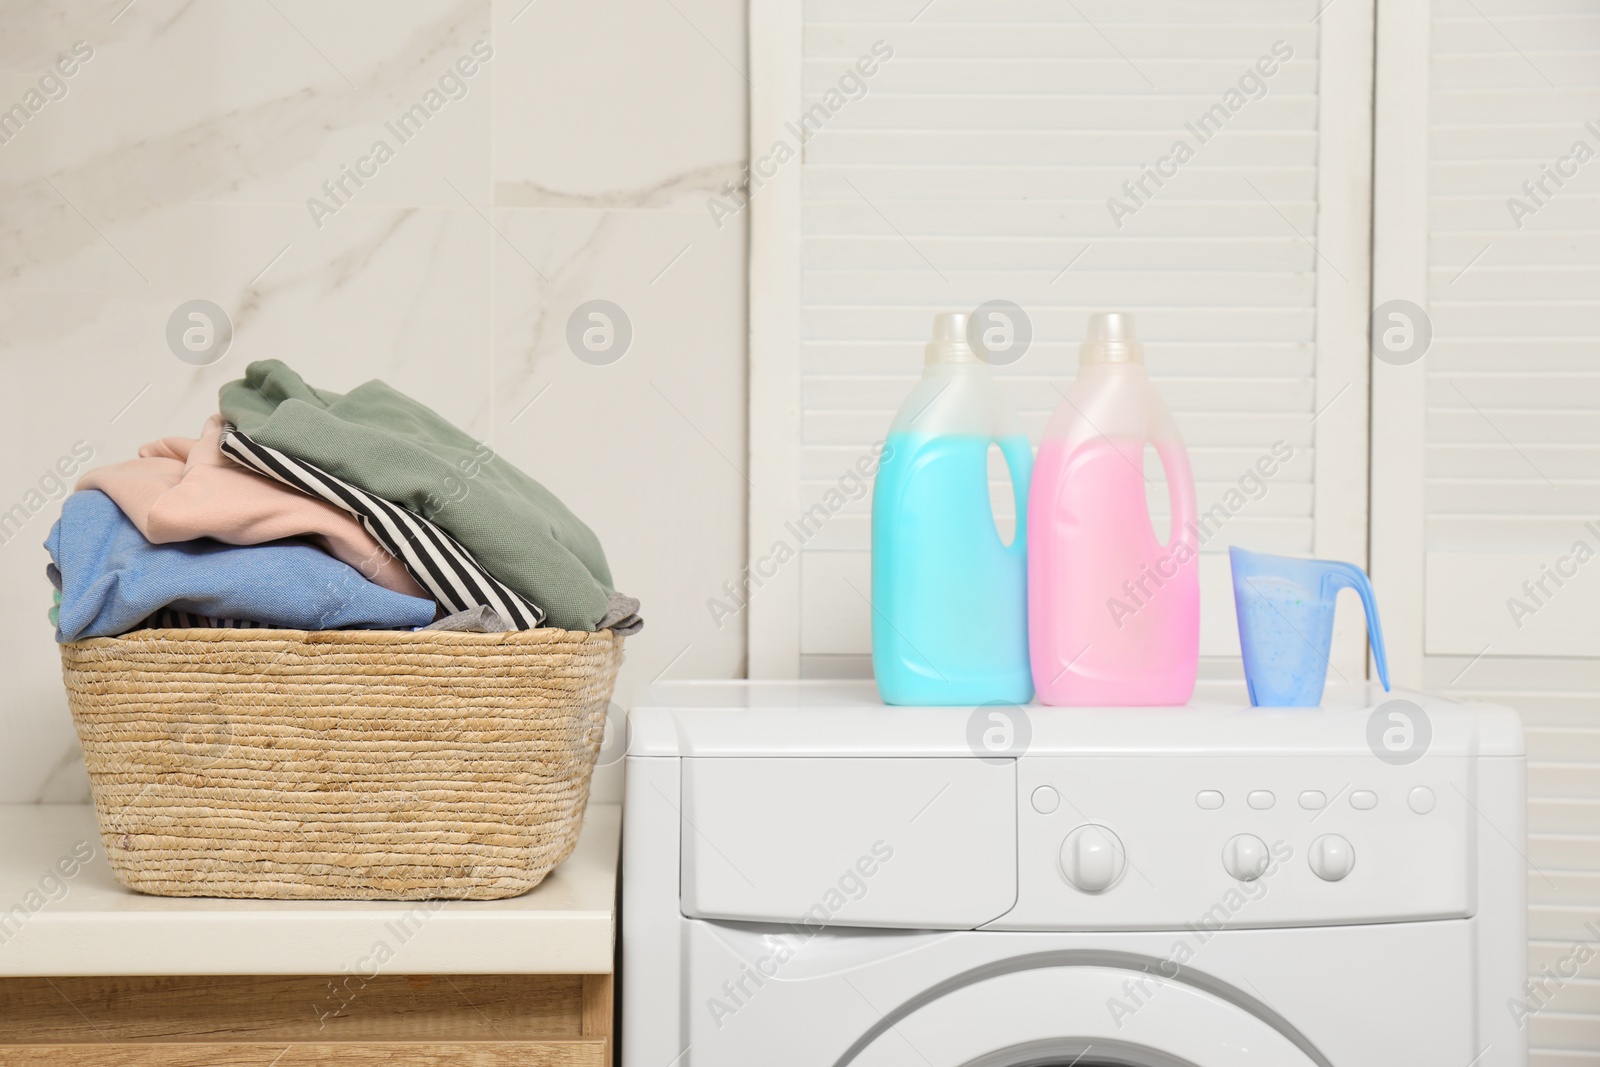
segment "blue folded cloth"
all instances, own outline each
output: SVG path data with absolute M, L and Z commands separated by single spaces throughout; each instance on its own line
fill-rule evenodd
M 237 547 L 206 539 L 152 546 L 109 497 L 95 489 L 69 494 L 45 544 L 62 576 L 57 641 L 116 635 L 135 629 L 151 614 L 165 607 L 215 618 L 250 620 L 274 627 L 294 629 L 410 629 L 431 623 L 437 610 L 433 601 L 393 592 L 368 581 L 355 569 L 310 545 L 290 541 Z

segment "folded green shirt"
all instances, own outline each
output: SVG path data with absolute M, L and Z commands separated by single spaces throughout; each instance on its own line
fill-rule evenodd
M 427 517 L 455 537 L 491 574 L 547 611 L 547 626 L 591 631 L 606 614 L 613 581 L 601 546 L 593 532 L 545 487 L 428 408 L 375 379 L 343 395 L 313 388 L 280 360 L 251 362 L 243 379 L 227 383 L 220 391 L 221 414 L 257 443 L 274 448 Z

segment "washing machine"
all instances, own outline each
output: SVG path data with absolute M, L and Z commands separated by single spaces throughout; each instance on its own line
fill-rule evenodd
M 621 994 L 622 1067 L 1310 1067 L 1524 1067 L 1527 1052 L 1516 1006 L 1525 1002 L 1525 761 L 1521 725 L 1512 710 L 1365 685 L 1330 687 L 1321 709 L 1252 709 L 1239 686 L 1204 684 L 1187 708 L 884 707 L 869 682 L 718 682 L 658 684 L 629 716 L 623 856 Z

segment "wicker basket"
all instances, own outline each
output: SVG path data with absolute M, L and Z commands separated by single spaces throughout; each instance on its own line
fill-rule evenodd
M 541 629 L 503 633 L 214 629 L 154 629 L 62 645 L 66 691 L 87 764 L 101 834 L 115 877 L 129 888 L 157 895 L 312 899 L 496 899 L 527 892 L 568 855 L 577 841 L 623 641 L 612 633 Z

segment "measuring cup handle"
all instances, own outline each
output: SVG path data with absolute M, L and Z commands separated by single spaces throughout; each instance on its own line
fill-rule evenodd
M 1385 648 L 1373 587 L 1368 576 L 1363 570 L 1348 563 L 1327 561 L 1327 579 L 1332 586 L 1330 593 L 1336 592 L 1338 588 L 1352 588 L 1358 593 L 1364 605 L 1369 639 L 1380 681 L 1387 692 L 1390 688 Z

